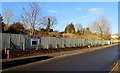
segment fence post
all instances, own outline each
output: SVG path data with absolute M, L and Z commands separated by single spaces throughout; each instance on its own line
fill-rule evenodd
M 25 44 L 23 42 L 23 46 L 22 47 L 24 51 L 25 49 Z
M 9 50 L 7 50 L 7 59 L 9 59 Z
M 6 50 L 6 46 L 5 49 L 4 53 L 5 55 L 7 51 Z
M 47 46 L 47 49 L 49 49 L 49 39 L 47 40 L 48 42 L 46 42 Z
M 37 45 L 36 43 L 36 50 L 38 50 L 38 41 L 36 41 Z
M 56 47 L 57 49 L 58 47 L 57 42 L 57 38 L 55 41 Z
M 64 40 L 62 40 L 62 46 L 64 49 Z

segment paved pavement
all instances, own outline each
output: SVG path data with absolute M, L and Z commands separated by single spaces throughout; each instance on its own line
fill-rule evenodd
M 42 61 L 32 63 L 30 64 L 25 65 L 12 68 L 11 68 L 5 71 L 110 71 L 110 70 L 115 62 L 117 61 L 118 57 L 118 45 L 114 45 L 116 46 L 113 46 L 102 49 L 91 52 L 87 52 L 85 53 L 79 54 L 68 56 L 55 58 L 47 61 L 43 61 L 41 62 Z
M 120 73 L 120 69 L 119 68 L 120 64 L 120 60 L 118 60 L 115 64 L 113 68 L 112 68 L 110 73 L 112 73 L 117 72 L 115 73 L 119 72 Z

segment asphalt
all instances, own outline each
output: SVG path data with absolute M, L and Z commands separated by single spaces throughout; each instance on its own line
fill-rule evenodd
M 38 61 L 39 62 L 34 62 L 30 64 L 25 65 L 12 68 L 5 70 L 8 71 L 110 71 L 115 62 L 117 61 L 118 57 L 118 45 L 116 45 L 114 46 L 109 47 L 102 49 L 100 49 L 95 51 L 89 52 L 78 54 L 73 55 L 69 56 L 54 58 L 54 59 L 42 62 Z

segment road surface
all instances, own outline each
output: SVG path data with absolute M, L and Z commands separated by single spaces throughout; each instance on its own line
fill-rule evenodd
M 115 62 L 117 61 L 118 57 L 118 45 L 114 45 L 116 46 L 113 46 L 102 49 L 90 52 L 79 54 L 69 56 L 54 58 L 54 59 L 42 62 L 38 61 L 40 62 L 34 62 L 31 64 L 27 64 L 23 66 L 21 66 L 14 68 L 16 67 L 6 70 L 9 71 L 109 71 Z

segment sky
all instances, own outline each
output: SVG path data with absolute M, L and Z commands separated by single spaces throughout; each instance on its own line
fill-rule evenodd
M 53 29 L 61 32 L 62 30 L 63 32 L 65 28 L 68 24 L 73 23 L 74 25 L 80 23 L 85 28 L 89 27 L 93 21 L 100 18 L 100 16 L 104 16 L 110 21 L 111 25 L 111 33 L 113 34 L 118 33 L 118 2 L 40 2 L 40 6 L 42 10 L 41 12 L 41 16 L 53 16 L 57 18 L 57 23 L 53 28 Z M 13 22 L 18 21 L 20 21 L 20 16 L 23 12 L 22 8 L 25 7 L 27 7 L 29 4 L 29 2 L 2 2 L 2 14 L 4 18 L 4 13 L 6 9 L 11 9 L 13 11 L 14 15 Z

